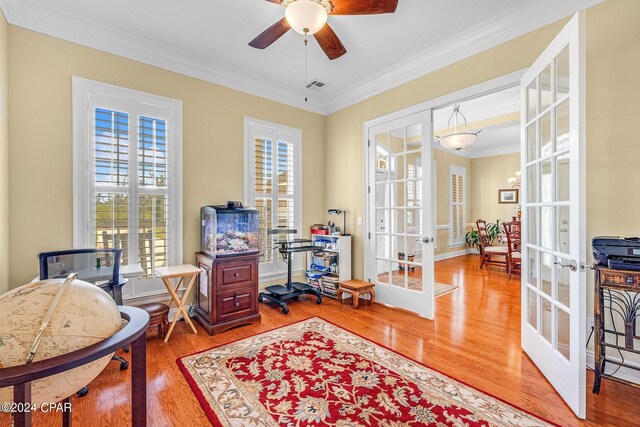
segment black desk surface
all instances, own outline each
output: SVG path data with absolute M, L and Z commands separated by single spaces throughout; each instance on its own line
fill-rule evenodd
M 298 243 L 308 243 L 312 241 L 313 240 L 307 239 L 295 238 L 297 239 L 284 240 L 280 240 L 273 243 L 275 243 L 279 245 L 300 244 Z

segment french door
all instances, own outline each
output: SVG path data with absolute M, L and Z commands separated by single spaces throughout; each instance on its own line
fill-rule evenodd
M 367 278 L 375 284 L 377 301 L 412 311 L 429 318 L 434 317 L 433 272 L 433 207 L 431 195 L 432 183 L 431 110 L 422 112 L 368 128 L 368 203 Z
M 585 418 L 586 369 L 585 358 L 586 312 L 586 275 L 580 261 L 585 260 L 584 171 L 584 70 L 583 13 L 579 12 L 570 21 L 521 79 L 522 103 L 521 116 L 522 130 L 523 247 L 522 260 L 522 347 L 579 418 Z

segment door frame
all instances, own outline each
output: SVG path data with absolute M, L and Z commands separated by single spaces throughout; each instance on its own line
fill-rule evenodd
M 364 203 L 364 234 L 363 243 L 364 265 L 364 278 L 370 282 L 372 267 L 370 263 L 371 239 L 375 234 L 374 223 L 369 216 L 370 208 L 369 198 L 370 184 L 368 180 L 370 169 L 369 130 L 375 126 L 416 114 L 444 107 L 452 104 L 509 88 L 519 86 L 522 77 L 529 68 L 511 73 L 453 92 L 398 110 L 364 122 L 363 129 L 364 175 L 364 189 L 363 193 Z M 435 188 L 436 182 L 432 180 L 431 195 L 432 199 L 432 207 L 435 213 Z M 435 214 L 432 217 L 432 230 L 436 233 L 436 221 Z M 429 168 L 433 168 L 433 163 Z M 425 170 L 423 166 L 423 174 Z

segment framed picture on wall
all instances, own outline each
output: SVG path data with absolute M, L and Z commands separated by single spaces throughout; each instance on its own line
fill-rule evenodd
M 520 202 L 518 198 L 519 194 L 519 189 L 499 189 L 499 197 L 498 204 L 516 204 Z

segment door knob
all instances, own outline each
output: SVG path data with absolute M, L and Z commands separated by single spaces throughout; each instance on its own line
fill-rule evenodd
M 572 271 L 577 271 L 578 267 L 577 263 L 576 261 L 572 259 L 568 263 L 564 263 L 559 261 L 555 261 L 554 264 L 559 266 L 563 268 L 568 268 Z
M 423 243 L 429 243 L 434 241 L 434 239 L 429 237 L 420 237 L 422 238 L 417 238 L 416 241 L 421 241 Z

